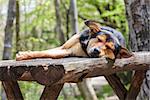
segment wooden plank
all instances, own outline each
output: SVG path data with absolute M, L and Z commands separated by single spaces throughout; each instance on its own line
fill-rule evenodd
M 56 85 L 47 86 L 45 87 L 43 92 L 40 98 L 40 100 L 57 100 L 58 97 L 60 92 L 63 87 L 64 84 L 54 84 Z
M 116 60 L 113 66 L 108 66 L 108 61 L 104 58 L 72 58 L 54 59 L 36 59 L 32 60 L 16 61 L 11 60 L 5 61 L 0 61 L 0 80 L 5 80 L 5 71 L 4 69 L 8 67 L 12 70 L 14 74 L 17 79 L 22 80 L 27 80 L 31 81 L 32 80 L 36 80 L 40 83 L 46 84 L 48 82 L 44 83 L 43 82 L 38 80 L 39 79 L 32 76 L 35 74 L 31 74 L 32 69 L 37 68 L 42 66 L 43 68 L 43 69 L 48 67 L 49 70 L 53 69 L 53 67 L 61 66 L 64 70 L 65 72 L 64 76 L 60 79 L 57 83 L 74 82 L 82 81 L 81 80 L 82 76 L 85 76 L 82 78 L 94 77 L 104 75 L 108 76 L 109 75 L 119 72 L 135 70 L 139 70 L 148 69 L 148 65 L 150 65 L 150 52 L 136 52 L 138 53 L 134 53 L 134 56 L 129 58 L 121 59 L 116 59 Z M 8 70 L 7 68 L 6 72 Z M 19 69 L 20 67 L 20 71 Z M 22 68 L 24 69 L 21 69 Z
M 120 78 L 115 74 L 111 74 L 113 75 L 105 76 L 105 77 L 108 82 L 116 94 L 118 96 L 119 100 L 125 100 L 127 94 L 127 90 L 126 89 L 120 80 Z

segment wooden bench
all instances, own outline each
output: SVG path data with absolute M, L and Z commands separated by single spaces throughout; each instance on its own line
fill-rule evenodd
M 66 83 L 75 83 L 81 81 L 85 78 L 89 78 L 99 76 L 105 76 L 106 79 L 110 85 L 113 89 L 120 100 L 135 100 L 139 92 L 140 88 L 141 85 L 145 75 L 145 70 L 149 69 L 150 61 L 150 52 L 136 52 L 133 57 L 128 58 L 124 59 L 118 59 L 114 62 L 110 60 L 108 60 L 104 58 L 74 58 L 52 59 L 38 59 L 19 61 L 12 60 L 0 61 L 0 80 L 1 80 L 7 95 L 8 100 L 23 100 L 23 96 L 22 95 L 18 84 L 17 81 L 35 81 L 39 83 L 40 84 L 45 85 L 45 87 L 42 94 L 40 98 L 42 100 L 56 100 L 65 82 Z M 131 81 L 131 85 L 129 89 L 128 91 L 121 82 L 119 78 L 115 73 L 119 72 L 123 72 L 124 71 L 135 71 L 135 73 Z

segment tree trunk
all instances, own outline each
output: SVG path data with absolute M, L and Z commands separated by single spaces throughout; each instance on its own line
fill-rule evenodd
M 61 21 L 61 17 L 60 14 L 61 16 L 60 12 L 61 14 L 60 9 L 60 0 L 54 0 L 55 8 L 56 24 L 56 28 L 55 28 L 58 35 L 59 41 L 60 39 L 60 44 L 66 43 L 65 42 L 65 38 L 64 33 L 61 26 L 62 25 Z M 62 89 L 62 93 L 64 97 L 65 100 L 70 100 L 68 98 L 69 96 L 65 91 L 63 87 Z
M 19 8 L 20 10 L 19 4 L 19 0 L 16 0 L 16 51 L 17 53 L 20 49 L 20 45 L 21 47 L 20 42 L 20 38 L 19 34 L 20 30 L 20 13 Z
M 16 15 L 15 9 L 16 5 L 15 7 L 16 3 L 15 5 L 15 0 L 9 0 L 8 11 L 7 19 L 5 29 L 5 34 L 4 45 L 3 56 L 3 60 L 6 60 L 11 59 L 11 54 L 12 44 L 13 30 L 13 22 L 15 18 L 15 13 Z
M 129 41 L 132 51 L 149 51 L 150 49 L 150 1 L 148 0 L 125 0 L 126 8 L 126 12 L 129 25 L 129 34 L 130 32 L 129 37 L 130 41 Z
M 5 28 L 4 32 L 5 31 L 4 46 L 3 55 L 2 59 L 5 60 L 7 60 L 11 58 L 11 54 L 12 44 L 13 28 L 13 23 L 15 16 L 15 0 L 9 0 L 8 10 L 7 14 L 8 12 L 7 19 Z M 1 96 L 2 100 L 6 100 L 6 95 L 4 90 L 2 87 L 1 91 L 2 97 Z
M 13 30 L 13 24 L 16 14 L 16 0 L 9 0 L 7 18 L 5 29 L 5 33 L 4 46 L 3 56 L 3 60 L 7 60 L 12 58 L 11 57 L 12 51 L 11 52 L 12 46 L 13 32 L 14 28 Z M 8 100 L 14 100 L 16 99 L 23 100 L 19 86 L 16 80 L 12 80 L 11 78 L 12 77 L 8 75 L 8 76 L 10 80 L 8 81 L 2 81 L 2 84 L 6 93 Z M 5 100 L 6 100 L 6 98 L 4 99 L 3 97 L 1 98 Z
M 71 18 L 71 22 L 72 34 L 78 33 L 79 29 L 78 31 L 78 15 L 76 3 L 76 0 L 70 0 L 70 8 L 71 6 L 70 10 Z
M 123 0 L 125 1 L 126 11 L 127 18 L 129 25 L 129 41 L 131 48 L 132 51 L 150 51 L 150 0 Z M 150 84 L 150 80 L 149 82 L 148 77 L 145 77 L 145 78 L 142 85 L 138 99 L 144 100 L 149 98 L 150 100 L 150 89 L 148 85 Z M 146 93 L 147 92 L 149 93 Z
M 60 9 L 60 0 L 54 0 L 55 7 L 56 21 L 56 31 L 59 37 L 59 39 L 62 45 L 65 41 L 65 39 L 63 31 L 61 27 L 61 22 Z
M 96 95 L 95 90 L 93 88 L 91 82 L 90 84 L 90 79 L 85 79 L 81 82 L 77 83 L 77 85 L 79 89 L 79 91 L 80 91 L 82 96 L 84 99 L 85 100 L 98 100 L 98 99 Z
M 84 79 L 86 80 L 81 81 L 83 82 L 77 83 L 77 85 L 80 91 L 82 96 L 84 99 L 85 100 L 98 100 L 98 99 L 94 90 L 92 86 L 89 81 L 90 80 L 88 80 Z M 78 33 L 79 29 L 78 31 L 78 16 L 77 7 L 76 0 L 71 0 L 70 3 L 70 8 L 71 6 L 70 10 L 71 18 L 71 22 L 72 34 Z

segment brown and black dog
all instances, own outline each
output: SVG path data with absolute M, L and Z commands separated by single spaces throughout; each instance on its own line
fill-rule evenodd
M 105 57 L 113 60 L 117 58 L 124 58 L 131 57 L 132 55 L 125 47 L 125 41 L 123 35 L 119 32 L 114 29 L 107 27 L 100 26 L 97 22 L 92 20 L 87 20 L 89 21 L 85 21 L 85 26 L 86 24 L 89 28 L 84 30 L 80 33 L 76 34 L 73 36 L 65 43 L 61 46 L 53 49 L 41 51 L 33 51 L 19 52 L 16 56 L 16 60 L 24 60 L 38 58 L 60 58 L 73 56 L 78 57 Z

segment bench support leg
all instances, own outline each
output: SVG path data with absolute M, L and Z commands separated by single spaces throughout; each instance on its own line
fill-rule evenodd
M 17 82 L 18 81 L 13 80 L 9 80 L 7 81 L 2 81 L 2 84 L 6 93 L 8 100 L 23 100 L 23 97 L 21 91 Z
M 130 99 L 135 100 L 136 100 L 136 98 L 138 95 L 140 91 L 140 88 L 142 84 L 145 77 L 145 75 L 146 71 L 144 70 L 138 70 L 136 71 L 135 72 L 135 73 L 132 79 L 130 88 L 129 89 L 126 99 L 127 100 L 132 100 Z
M 108 75 L 110 76 L 105 76 L 106 79 L 116 94 L 118 96 L 119 100 L 136 100 L 137 97 L 140 90 L 140 88 L 142 84 L 143 80 L 145 76 L 145 72 L 147 71 L 143 70 L 137 70 L 132 78 L 131 85 L 128 91 L 127 90 L 124 86 L 120 80 L 120 79 L 116 74 Z
M 58 96 L 59 96 L 60 92 L 62 89 L 64 84 L 56 84 L 58 85 L 45 86 L 44 90 L 40 98 L 40 100 L 57 100 Z
M 127 92 L 126 88 L 124 86 L 120 80 L 120 78 L 115 74 L 111 74 L 113 75 L 105 76 L 105 77 L 108 82 L 116 94 L 119 98 L 119 100 L 125 100 L 125 99 Z

